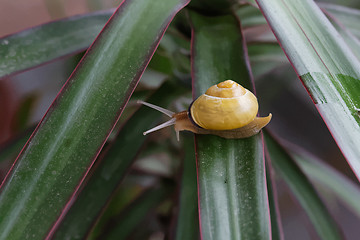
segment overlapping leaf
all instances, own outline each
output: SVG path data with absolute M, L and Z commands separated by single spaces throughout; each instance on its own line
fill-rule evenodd
M 88 180 L 86 185 L 75 201 L 56 232 L 54 239 L 64 239 L 68 238 L 75 239 L 80 239 L 84 238 L 98 217 L 102 209 L 106 204 L 122 179 L 146 138 L 141 134 L 150 127 L 151 123 L 157 120 L 159 113 L 145 106 L 140 108 L 122 128 L 117 138 L 105 155 L 98 166 L 94 170 Z M 163 104 L 170 101 L 184 92 L 184 89 L 168 82 L 158 89 L 156 93 L 152 95 L 149 101 L 154 104 Z
M 2 214 L 0 221 L 0 238 L 7 239 L 37 239 L 51 236 L 59 221 L 54 222 L 66 212 L 66 203 L 77 190 L 86 173 L 102 147 L 129 98 L 171 19 L 188 2 L 179 0 L 163 1 L 153 1 L 135 0 L 123 2 L 88 52 L 68 81 L 18 158 L 14 167 L 3 184 L 0 199 L 0 210 Z
M 86 49 L 93 41 L 110 17 L 114 10 L 107 11 L 78 16 L 46 24 L 16 33 L 12 35 L 6 36 L 0 39 L 0 78 L 10 74 L 25 70 L 67 55 L 77 53 Z
M 355 57 L 346 44 L 318 7 L 313 1 L 309 0 L 302 1 L 290 0 L 277 0 L 271 1 L 257 0 L 258 4 L 278 39 L 289 59 L 306 87 L 324 120 L 356 175 L 360 179 L 360 117 L 359 113 L 360 105 L 360 99 L 358 96 L 360 89 L 360 65 L 359 60 Z
M 271 164 L 279 175 L 284 179 L 308 215 L 319 235 L 323 239 L 342 239 L 339 229 L 314 189 L 309 181 L 289 155 L 284 150 L 269 134 L 265 134 L 265 136 L 267 147 L 271 160 Z

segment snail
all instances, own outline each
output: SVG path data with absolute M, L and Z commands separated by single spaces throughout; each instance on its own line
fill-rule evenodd
M 184 111 L 176 113 L 152 104 L 142 101 L 137 102 L 157 110 L 172 118 L 170 120 L 143 133 L 145 135 L 163 128 L 173 125 L 177 136 L 177 140 L 179 140 L 179 132 L 185 130 L 198 134 L 211 134 L 230 139 L 246 138 L 256 134 L 270 122 L 272 116 L 271 112 L 267 117 L 256 117 L 258 110 L 258 102 L 256 96 L 251 92 L 232 80 L 227 80 L 216 85 L 211 86 L 205 93 L 191 103 L 188 111 Z

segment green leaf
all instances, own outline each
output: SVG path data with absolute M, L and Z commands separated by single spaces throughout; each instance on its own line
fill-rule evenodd
M 40 239 L 51 236 L 54 230 L 66 211 L 66 205 L 68 201 L 77 191 L 83 179 L 102 147 L 128 100 L 170 21 L 174 16 L 187 2 L 180 0 L 170 0 L 165 2 L 161 0 L 150 1 L 142 0 L 135 0 L 123 2 L 89 50 L 58 96 L 38 127 L 35 133 L 19 156 L 15 165 L 3 184 L 0 199 L 0 211 L 2 215 L 0 222 L 0 239 Z
M 315 3 L 309 0 L 302 1 L 288 0 L 278 0 L 270 1 L 258 0 L 258 3 L 289 59 L 306 87 L 324 120 L 356 175 L 360 180 L 360 118 L 359 114 L 360 104 L 360 99 L 357 95 L 360 90 L 360 64 L 358 60 L 352 53 L 346 44 Z
M 119 183 L 123 178 L 132 162 L 146 138 L 142 133 L 150 128 L 157 121 L 161 114 L 143 105 L 124 125 L 118 135 L 115 141 L 105 154 L 90 175 L 86 185 L 73 204 L 55 234 L 54 239 L 83 239 L 98 217 L 101 211 L 117 187 Z M 164 105 L 169 103 L 185 91 L 185 89 L 167 81 L 147 100 L 155 105 Z
M 216 136 L 206 135 L 196 135 L 196 148 L 197 156 L 201 233 L 202 239 L 270 239 L 269 209 L 267 197 L 262 139 L 260 134 L 246 139 L 228 140 Z M 248 89 L 252 89 L 246 56 L 238 19 L 231 15 L 227 15 L 219 17 L 205 17 L 192 12 L 191 17 L 193 28 L 193 47 L 192 51 L 193 61 L 193 87 L 195 96 L 202 94 L 212 85 L 228 79 L 237 81 Z
M 142 222 L 147 214 L 152 211 L 171 193 L 174 188 L 174 186 L 168 183 L 164 183 L 159 186 L 154 187 L 149 189 L 139 196 L 133 203 L 117 216 L 112 219 L 110 227 L 106 229 L 103 233 L 98 239 L 117 240 L 124 240 L 129 239 L 129 236 L 132 232 L 137 231 L 136 227 Z
M 0 78 L 10 74 L 25 70 L 64 56 L 85 50 L 93 41 L 113 12 L 114 11 L 106 11 L 77 16 L 49 23 L 32 28 L 4 37 L 0 39 Z
M 31 113 L 37 100 L 38 100 L 38 96 L 35 94 L 31 94 L 29 95 L 24 97 L 21 101 L 17 110 L 14 118 L 12 127 L 14 131 L 20 132 L 26 129 L 29 120 L 31 116 Z
M 258 6 L 257 5 L 255 0 L 243 0 L 244 3 L 254 6 Z
M 358 23 L 360 19 L 360 10 L 358 9 L 346 7 L 334 4 L 324 3 L 318 3 L 319 6 L 325 13 L 330 18 L 336 20 L 337 23 L 342 25 L 343 26 L 352 33 L 355 37 L 360 38 L 360 27 Z
M 0 145 L 0 164 L 1 164 L 5 161 L 15 160 L 17 156 L 31 135 L 32 131 L 33 133 L 34 128 L 30 128 L 23 133 L 18 136 L 17 135 L 14 139 L 7 143 Z
M 360 43 L 359 39 L 360 35 L 360 29 L 357 23 L 360 19 L 360 11 L 358 10 L 343 7 L 338 5 L 328 4 L 319 4 L 319 5 L 325 13 L 329 19 L 332 24 L 336 29 L 342 37 L 353 53 L 354 53 L 358 60 L 360 60 Z
M 278 174 L 283 178 L 294 194 L 299 202 L 306 212 L 314 226 L 321 239 L 343 239 L 336 224 L 309 181 L 293 160 L 275 140 L 267 133 L 265 135 L 266 144 L 271 160 L 271 164 L 274 168 L 277 174 Z
M 335 195 L 337 199 L 341 200 L 345 205 L 352 209 L 353 212 L 360 216 L 360 187 L 356 184 L 350 179 L 338 171 L 334 169 L 325 163 L 309 155 L 304 153 L 297 152 L 292 154 L 296 162 L 313 183 L 317 184 L 316 185 L 324 187 L 329 190 Z
M 248 52 L 250 59 L 252 70 L 254 74 L 254 77 L 258 77 L 267 73 L 268 73 L 274 69 L 289 63 L 280 46 L 275 43 L 253 43 L 248 45 Z
M 146 191 L 153 187 L 157 186 L 159 182 L 157 177 L 149 175 L 144 175 L 134 174 L 128 173 L 119 185 L 117 190 L 113 194 L 103 210 L 101 214 L 95 223 L 91 230 L 84 239 L 98 239 L 103 233 L 107 231 L 108 225 L 111 224 L 111 220 L 118 216 Z M 143 231 L 140 232 L 143 234 Z
M 267 23 L 264 17 L 259 9 L 251 5 L 244 5 L 236 11 L 236 13 L 239 17 L 241 21 L 241 26 L 244 28 L 254 27 L 255 26 L 267 24 Z
M 276 185 L 275 178 L 275 174 L 273 169 L 269 167 L 269 161 L 267 161 L 266 169 L 267 187 L 268 194 L 269 200 L 269 206 L 271 221 L 271 229 L 272 239 L 275 240 L 282 240 L 284 239 L 284 235 L 281 220 L 280 210 L 279 210 Z M 268 159 L 268 157 L 266 154 L 266 159 Z
M 232 9 L 231 7 L 238 2 L 235 0 L 192 0 L 189 5 L 189 7 L 195 9 L 199 12 L 201 12 L 205 13 L 209 15 L 217 15 L 226 13 L 230 13 Z
M 176 240 L 197 240 L 199 235 L 198 207 L 197 187 L 196 168 L 195 147 L 193 142 L 193 138 L 187 136 L 183 137 L 185 155 L 183 164 L 182 183 L 181 181 L 180 197 L 176 230 Z

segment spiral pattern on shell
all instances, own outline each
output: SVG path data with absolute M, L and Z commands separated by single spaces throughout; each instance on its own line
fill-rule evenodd
M 200 128 L 215 130 L 227 130 L 239 128 L 247 125 L 254 120 L 258 112 L 258 104 L 257 99 L 254 94 L 237 83 L 231 80 L 227 80 L 216 85 L 211 86 L 207 91 L 192 103 L 189 110 L 190 117 Z

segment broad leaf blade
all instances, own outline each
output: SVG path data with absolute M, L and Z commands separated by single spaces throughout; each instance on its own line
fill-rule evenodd
M 97 167 L 92 172 L 86 185 L 74 202 L 55 234 L 54 239 L 83 239 L 89 231 L 93 224 L 99 216 L 101 211 L 108 201 L 120 182 L 123 178 L 132 162 L 146 138 L 142 133 L 150 128 L 153 122 L 155 122 L 161 114 L 143 105 L 127 122 L 120 131 L 118 136 L 112 146 L 108 149 Z M 148 100 L 150 102 L 156 105 L 161 105 L 165 107 L 164 103 L 169 103 L 186 90 L 172 83 L 167 82 L 154 93 Z
M 85 50 L 93 41 L 110 17 L 113 11 L 107 11 L 77 16 L 49 23 L 25 30 L 15 34 L 4 37 L 0 39 L 0 78 L 10 74 L 25 70 L 64 56 Z
M 196 135 L 196 145 L 198 170 L 199 200 L 201 232 L 202 239 L 270 239 L 269 209 L 266 188 L 263 149 L 261 134 L 246 139 L 228 140 L 216 136 L 204 135 Z M 242 40 L 239 22 L 234 16 L 206 17 L 192 13 L 191 18 L 193 26 L 193 43 L 192 47 L 193 63 L 193 87 L 195 96 L 202 94 L 212 85 L 228 79 L 237 81 L 248 89 L 252 89 L 246 54 Z
M 360 89 L 360 64 L 358 60 L 352 53 L 346 44 L 314 2 L 309 0 L 302 1 L 288 0 L 278 0 L 270 1 L 258 0 L 258 3 L 284 50 L 307 89 L 331 132 L 356 175 L 360 180 L 360 118 L 359 114 L 360 104 L 360 99 L 358 96 Z
M 59 217 L 55 225 L 59 223 L 66 211 L 65 206 L 70 197 L 75 194 L 86 173 L 102 147 L 129 98 L 171 19 L 188 2 L 179 0 L 161 1 L 132 0 L 123 2 L 92 46 L 68 81 L 18 158 L 14 167 L 3 184 L 0 199 L 0 211 L 2 215 L 0 222 L 0 238 L 7 239 L 23 239 L 27 237 L 34 239 L 44 238 L 48 234 L 49 238 L 52 233 L 51 227 Z
M 267 147 L 271 160 L 271 164 L 279 175 L 284 179 L 308 215 L 319 235 L 323 239 L 343 239 L 335 222 L 318 196 L 314 188 L 298 166 L 277 142 L 266 132 L 265 137 Z

